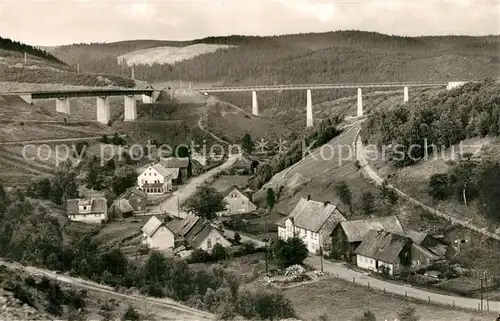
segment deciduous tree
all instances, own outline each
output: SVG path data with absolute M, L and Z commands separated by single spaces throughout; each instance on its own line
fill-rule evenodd
M 185 202 L 184 207 L 186 211 L 192 212 L 205 218 L 211 220 L 217 217 L 217 213 L 225 210 L 227 204 L 222 194 L 216 190 L 212 187 L 208 186 L 203 186 L 198 188 L 194 195 L 192 196 Z

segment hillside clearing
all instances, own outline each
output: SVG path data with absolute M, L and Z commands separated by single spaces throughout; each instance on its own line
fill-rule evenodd
M 227 45 L 205 44 L 199 43 L 201 44 L 194 44 L 183 47 L 164 46 L 138 50 L 117 57 L 118 62 L 122 62 L 125 61 L 128 66 L 140 64 L 152 65 L 155 64 L 173 64 L 180 61 L 193 58 L 199 55 L 215 52 L 220 49 L 226 49 L 232 47 Z

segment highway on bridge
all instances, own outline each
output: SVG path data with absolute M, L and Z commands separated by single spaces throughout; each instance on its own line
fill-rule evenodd
M 155 90 L 153 89 L 114 89 L 105 88 L 101 89 L 92 89 L 70 90 L 61 90 L 39 91 L 11 92 L 1 92 L 0 95 L 17 95 L 21 96 L 26 95 L 31 95 L 32 100 L 33 99 L 67 98 L 86 97 L 100 97 L 119 96 L 123 96 L 146 95 L 151 96 Z
M 293 90 L 309 90 L 338 89 L 361 88 L 392 88 L 415 87 L 446 87 L 449 83 L 423 83 L 409 82 L 405 83 L 368 83 L 346 84 L 301 84 L 279 85 L 269 85 L 247 86 L 216 86 L 209 88 L 205 88 L 195 89 L 203 93 L 224 92 L 258 91 L 270 91 Z

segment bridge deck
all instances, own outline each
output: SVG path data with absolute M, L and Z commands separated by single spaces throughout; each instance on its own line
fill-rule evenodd
M 32 100 L 33 99 L 65 98 L 80 97 L 97 97 L 120 96 L 125 96 L 140 95 L 144 94 L 150 96 L 153 94 L 154 90 L 152 89 L 84 89 L 82 90 L 61 90 L 43 91 L 21 92 L 4 92 L 0 93 L 2 95 L 31 95 Z
M 270 91 L 293 90 L 305 90 L 309 89 L 313 90 L 330 89 L 360 88 L 392 88 L 415 87 L 446 87 L 448 83 L 418 83 L 415 82 L 411 83 L 369 83 L 347 84 L 302 84 L 280 85 L 247 86 L 233 86 L 223 87 L 225 86 L 218 87 L 195 89 L 201 92 L 227 92 L 250 91 Z

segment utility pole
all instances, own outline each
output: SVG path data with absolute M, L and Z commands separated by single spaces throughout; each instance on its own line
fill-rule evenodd
M 268 232 L 267 221 L 267 217 L 266 215 L 264 219 L 266 235 L 265 250 L 265 260 L 266 276 L 269 276 L 268 265 Z
M 489 306 L 488 289 L 488 273 L 486 270 L 484 273 L 485 283 L 485 287 L 486 303 L 486 311 L 489 311 Z
M 27 61 L 27 55 L 25 51 L 24 53 L 24 63 L 28 62 Z
M 323 249 L 321 245 L 320 248 L 320 258 L 321 268 L 321 272 L 323 272 Z
M 79 75 L 80 71 L 80 66 L 78 62 L 77 64 L 77 72 Z
M 480 294 L 480 298 L 481 302 L 480 303 L 480 307 L 481 311 L 485 311 L 483 309 L 483 278 L 482 275 L 480 280 L 481 282 Z
M 180 217 L 180 204 L 179 195 L 179 191 L 177 191 L 177 216 Z

